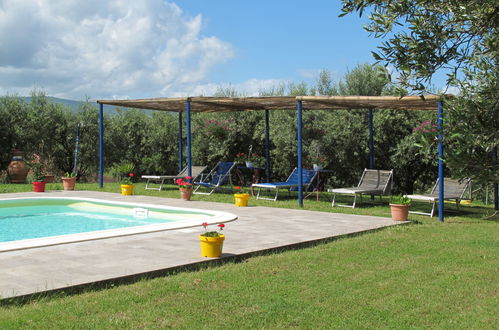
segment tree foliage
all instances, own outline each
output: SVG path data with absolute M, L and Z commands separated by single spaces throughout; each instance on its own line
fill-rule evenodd
M 81 124 L 79 173 L 82 177 L 97 173 L 99 168 L 99 121 L 97 108 L 89 102 L 83 103 L 75 114 L 69 109 L 51 104 L 42 93 L 31 105 L 13 97 L 0 98 L 0 119 L 6 123 L 6 129 L 0 132 L 0 139 L 6 143 L 0 146 L 0 158 L 4 167 L 8 164 L 11 148 L 19 148 L 31 154 L 43 154 L 44 159 L 54 159 L 54 174 L 72 170 L 72 164 L 76 124 Z M 176 113 L 156 112 L 151 113 L 132 109 L 123 109 L 111 114 L 104 112 L 105 170 L 125 161 L 134 164 L 135 174 L 168 174 L 178 172 L 178 130 L 179 118 Z M 323 158 L 322 165 L 335 171 L 328 185 L 337 186 L 356 184 L 363 169 L 369 165 L 367 110 L 316 110 L 304 109 L 303 114 L 303 138 L 304 166 L 308 168 L 319 158 Z M 247 153 L 250 147 L 254 153 L 265 156 L 265 111 L 251 111 L 232 113 L 192 113 L 192 164 L 212 167 L 219 161 L 233 161 L 239 153 Z M 376 110 L 374 115 L 376 168 L 395 169 L 397 189 L 406 192 L 414 187 L 415 174 L 422 173 L 436 162 L 436 156 L 428 155 L 428 162 L 422 161 L 412 152 L 398 153 L 402 145 L 413 134 L 413 130 L 425 117 L 428 113 Z M 321 72 L 315 85 L 311 86 L 304 83 L 280 85 L 261 91 L 262 96 L 323 93 L 349 95 L 378 95 L 396 93 L 384 67 L 362 64 L 348 72 L 339 82 L 333 82 L 331 75 L 326 69 Z M 297 163 L 297 117 L 295 111 L 270 111 L 271 168 L 273 180 L 285 180 Z M 216 96 L 245 96 L 230 86 L 218 89 Z M 185 145 L 186 133 L 184 128 L 182 137 L 184 148 L 184 166 L 186 157 Z M 421 185 L 429 183 L 419 180 Z
M 373 52 L 373 56 L 377 60 L 394 66 L 399 72 L 402 85 L 421 92 L 427 90 L 433 76 L 439 70 L 447 71 L 447 85 L 458 87 L 460 95 L 446 104 L 446 113 L 444 123 L 446 152 L 444 158 L 454 177 L 472 177 L 476 183 L 485 184 L 498 181 L 499 175 L 498 166 L 492 163 L 492 150 L 499 145 L 498 108 L 499 90 L 498 86 L 499 66 L 499 3 L 495 0 L 444 1 L 436 0 L 402 0 L 398 1 L 358 0 L 343 0 L 342 16 L 356 11 L 361 15 L 366 11 L 370 12 L 370 23 L 364 28 L 378 38 L 385 38 L 378 52 Z M 424 158 L 428 148 L 420 148 L 418 152 Z
M 379 52 L 372 52 L 376 60 L 391 64 L 400 71 L 403 83 L 423 92 L 429 84 L 434 73 L 441 68 L 448 72 L 448 84 L 455 85 L 461 69 L 472 66 L 475 59 L 485 57 L 496 63 L 499 46 L 499 6 L 497 0 L 470 0 L 466 1 L 454 0 L 443 1 L 439 0 L 401 0 L 397 1 L 359 0 L 343 0 L 342 16 L 356 11 L 361 15 L 368 10 L 370 22 L 363 28 L 378 38 L 388 38 L 379 48 Z

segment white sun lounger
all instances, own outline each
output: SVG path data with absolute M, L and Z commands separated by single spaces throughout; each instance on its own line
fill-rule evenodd
M 143 179 L 147 179 L 145 190 L 156 190 L 161 191 L 165 180 L 170 179 L 174 180 L 178 178 L 185 178 L 188 174 L 188 170 L 187 165 L 179 174 L 175 175 L 144 175 L 140 177 Z M 192 166 L 191 171 L 193 179 L 194 181 L 206 168 L 206 166 Z M 150 187 L 151 183 L 159 184 L 159 187 Z
M 345 207 L 355 208 L 357 196 L 368 195 L 377 195 L 381 196 L 390 194 L 392 183 L 393 170 L 364 169 L 364 171 L 357 187 L 344 188 L 328 189 L 328 191 L 333 193 L 332 207 L 336 206 L 334 205 Z M 335 200 L 336 194 L 345 194 L 354 196 L 354 200 L 352 205 L 347 205 L 335 204 Z
M 466 178 L 459 180 L 448 178 L 444 178 L 444 200 L 455 200 L 456 206 L 459 211 L 459 205 L 466 191 L 468 191 L 471 199 L 471 178 Z M 437 178 L 436 182 L 431 191 L 430 194 L 423 194 L 407 195 L 412 200 L 427 201 L 432 203 L 432 208 L 430 213 L 425 212 L 409 211 L 410 213 L 426 215 L 433 217 L 436 207 L 437 202 L 439 199 L 439 182 Z

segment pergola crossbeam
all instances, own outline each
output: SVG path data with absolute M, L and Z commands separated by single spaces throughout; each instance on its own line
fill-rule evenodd
M 439 180 L 443 183 L 443 144 L 442 140 L 443 134 L 442 118 L 443 112 L 443 99 L 451 99 L 454 95 L 427 95 L 425 96 L 290 96 L 252 97 L 194 97 L 172 98 L 157 98 L 126 100 L 98 100 L 100 107 L 100 184 L 102 188 L 103 167 L 102 140 L 103 131 L 102 122 L 102 108 L 104 104 L 124 107 L 175 112 L 179 112 L 179 169 L 182 164 L 182 138 L 181 133 L 182 113 L 186 112 L 187 156 L 188 167 L 190 176 L 191 160 L 191 140 L 190 121 L 192 112 L 203 113 L 251 111 L 266 110 L 266 165 L 269 166 L 268 115 L 269 110 L 298 110 L 298 166 L 301 179 L 302 163 L 301 158 L 302 154 L 301 145 L 301 123 L 302 109 L 311 110 L 330 110 L 369 109 L 368 123 L 370 131 L 370 167 L 374 167 L 374 147 L 372 127 L 372 111 L 377 109 L 438 111 L 439 153 Z M 439 219 L 443 222 L 443 198 L 439 199 Z M 302 205 L 302 186 L 299 184 L 299 204 Z M 441 185 L 439 193 L 443 194 L 443 185 Z

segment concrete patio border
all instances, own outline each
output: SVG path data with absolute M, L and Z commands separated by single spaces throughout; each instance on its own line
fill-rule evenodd
M 290 209 L 261 207 L 248 207 L 238 208 L 231 204 L 195 201 L 185 202 L 178 199 L 144 196 L 123 196 L 113 193 L 86 191 L 51 191 L 44 194 L 54 197 L 79 197 L 185 207 L 196 209 L 212 209 L 236 214 L 239 219 L 227 225 L 225 232 L 227 238 L 224 247 L 224 255 L 219 259 L 207 259 L 199 256 L 198 234 L 202 232 L 201 227 L 142 234 L 66 244 L 0 253 L 0 264 L 3 270 L 0 274 L 0 299 L 10 298 L 23 299 L 33 296 L 61 290 L 75 292 L 91 287 L 100 287 L 110 284 L 134 282 L 141 278 L 162 276 L 185 269 L 193 270 L 211 264 L 247 258 L 254 255 L 307 246 L 336 239 L 343 236 L 356 234 L 405 223 L 393 221 L 387 218 Z M 17 193 L 13 194 L 0 194 L 0 198 L 25 197 L 37 196 L 37 193 Z

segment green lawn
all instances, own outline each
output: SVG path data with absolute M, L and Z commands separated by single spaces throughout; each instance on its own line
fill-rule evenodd
M 498 320 L 499 229 L 497 215 L 493 216 L 493 209 L 482 205 L 464 206 L 461 214 L 449 214 L 444 223 L 422 216 L 412 216 L 413 224 L 341 239 L 307 248 L 251 258 L 239 263 L 232 262 L 191 272 L 186 272 L 136 283 L 71 295 L 62 294 L 33 300 L 25 304 L 7 304 L 0 308 L 0 328 L 167 328 L 353 328 L 497 328 Z M 329 200 L 318 201 L 306 199 L 305 209 L 389 216 L 387 204 L 365 203 L 359 209 L 331 208 Z M 277 202 L 256 201 L 252 198 L 250 204 L 278 207 L 296 207 L 296 200 L 284 200 Z M 0 185 L 0 192 L 31 191 L 30 185 Z M 197 196 L 193 199 L 232 202 L 230 194 L 216 194 L 211 196 Z M 173 185 L 170 190 L 159 192 L 146 191 L 148 195 L 179 197 Z M 79 189 L 98 190 L 95 184 L 78 184 Z M 118 184 L 106 184 L 104 191 L 118 192 Z M 137 193 L 145 194 L 144 185 L 138 184 Z M 58 189 L 61 184 L 52 184 L 48 189 Z

